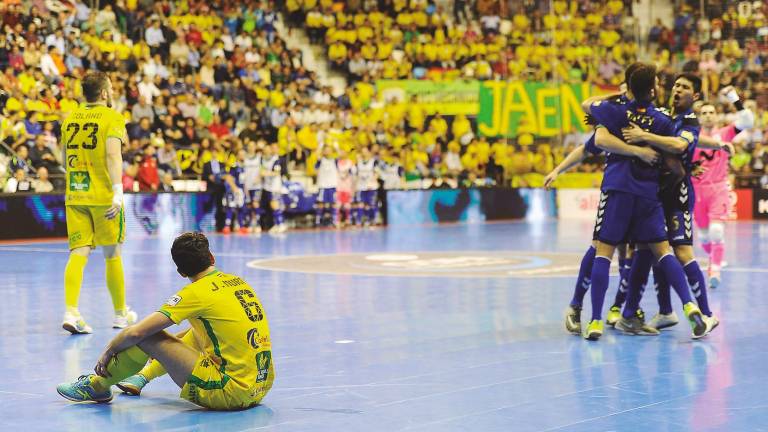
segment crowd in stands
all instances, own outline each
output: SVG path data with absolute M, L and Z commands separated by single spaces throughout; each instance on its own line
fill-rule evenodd
M 214 158 L 227 165 L 235 165 L 237 152 L 254 142 L 259 149 L 276 142 L 287 173 L 314 176 L 319 147 L 330 146 L 354 159 L 363 146 L 371 148 L 375 156 L 390 165 L 400 165 L 404 174 L 399 187 L 426 178 L 429 185 L 537 185 L 537 177 L 555 166 L 583 136 L 539 140 L 525 135 L 510 139 L 485 138 L 479 135 L 473 117 L 432 115 L 412 101 L 382 100 L 374 83 L 383 78 L 450 79 L 511 79 L 591 83 L 610 87 L 619 84 L 624 66 L 637 59 L 646 45 L 667 78 L 684 69 L 704 74 L 708 96 L 729 83 L 737 86 L 758 114 L 758 126 L 733 161 L 739 173 L 762 174 L 765 170 L 762 129 L 766 124 L 766 28 L 762 2 L 752 3 L 745 19 L 742 2 L 709 2 L 705 13 L 685 5 L 678 10 L 672 30 L 657 23 L 640 45 L 636 36 L 637 22 L 624 1 L 553 1 L 551 14 L 548 2 L 496 2 L 400 0 L 334 2 L 326 0 L 246 1 L 106 1 L 98 11 L 81 1 L 7 2 L 0 3 L 0 139 L 13 153 L 0 162 L 0 179 L 7 178 L 5 190 L 46 190 L 49 183 L 61 188 L 62 152 L 58 142 L 60 121 L 81 101 L 79 80 L 89 68 L 108 71 L 115 89 L 115 108 L 125 113 L 129 139 L 123 150 L 125 190 L 170 191 L 178 178 L 204 178 L 204 167 Z M 290 49 L 278 30 L 283 16 L 290 26 L 305 28 L 312 41 L 327 46 L 328 62 L 348 76 L 349 86 L 340 94 L 320 84 L 315 73 L 304 65 L 299 49 Z M 601 161 L 593 160 L 579 168 L 585 172 L 598 171 Z

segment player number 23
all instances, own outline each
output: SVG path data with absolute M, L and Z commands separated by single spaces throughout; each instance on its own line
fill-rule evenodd
M 97 135 L 99 128 L 98 124 L 90 122 L 82 125 L 82 131 L 88 134 L 87 139 L 82 142 L 82 148 L 90 150 L 95 149 L 97 145 Z M 78 143 L 73 141 L 76 135 L 80 132 L 81 126 L 77 123 L 71 123 L 66 126 L 67 133 L 71 133 L 66 144 L 66 149 L 78 149 Z M 74 132 L 70 131 L 74 130 Z
M 255 298 L 254 294 L 249 290 L 242 289 L 244 290 L 239 290 L 234 293 L 244 310 L 248 318 L 254 322 L 263 320 L 263 313 L 261 308 Z M 247 301 L 252 299 L 252 301 Z

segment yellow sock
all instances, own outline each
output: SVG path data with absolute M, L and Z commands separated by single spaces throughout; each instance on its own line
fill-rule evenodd
M 84 269 L 87 263 L 88 258 L 84 256 L 75 254 L 70 254 L 65 270 L 64 276 L 65 296 L 65 305 L 68 311 L 77 311 L 82 283 Z
M 109 378 L 105 378 L 94 375 L 91 379 L 91 385 L 96 391 L 101 392 L 124 379 L 135 374 L 144 367 L 148 360 L 149 356 L 136 346 L 134 346 L 124 351 L 119 353 L 112 359 L 107 367 L 107 370 L 111 376 Z
M 153 359 L 138 373 L 141 375 L 148 381 L 152 381 L 154 379 L 166 374 L 167 372 L 160 362 L 154 359 Z
M 121 313 L 126 309 L 125 300 L 125 289 L 123 267 L 121 257 L 116 257 L 106 259 L 106 284 L 111 296 L 115 313 Z

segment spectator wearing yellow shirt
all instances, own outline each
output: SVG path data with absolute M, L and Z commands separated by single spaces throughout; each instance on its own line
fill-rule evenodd
M 513 147 L 515 148 L 510 147 L 508 155 L 506 171 L 507 175 L 511 182 L 511 187 L 524 187 L 528 185 L 524 178 L 523 175 L 531 173 L 533 170 L 533 155 L 528 147 L 529 146 L 519 146 Z
M 439 138 L 447 139 L 448 126 L 447 121 L 443 118 L 442 114 L 438 112 L 430 121 L 429 126 Z
M 545 175 L 552 171 L 554 167 L 554 159 L 551 150 L 550 146 L 546 144 L 540 144 L 536 152 L 533 156 L 533 167 L 535 172 L 541 174 Z
M 408 109 L 407 122 L 406 128 L 408 132 L 414 131 L 415 130 L 419 131 L 424 129 L 424 125 L 426 116 L 425 110 L 417 100 L 416 96 L 412 96 L 410 102 Z
M 333 67 L 339 70 L 347 70 L 348 51 L 347 46 L 343 43 L 339 41 L 336 41 L 329 46 L 328 51 L 328 57 L 331 62 Z
M 458 140 L 459 143 L 464 146 L 469 144 L 474 137 L 470 122 L 464 114 L 459 114 L 454 117 L 452 125 L 451 124 L 452 137 L 454 140 Z

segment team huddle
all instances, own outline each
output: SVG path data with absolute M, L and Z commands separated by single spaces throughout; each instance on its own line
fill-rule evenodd
M 379 202 L 378 193 L 380 179 L 386 183 L 388 177 L 394 177 L 398 184 L 403 173 L 400 164 L 386 164 L 373 157 L 369 148 L 363 148 L 354 163 L 343 151 L 324 145 L 318 150 L 319 155 L 315 164 L 318 191 L 315 203 L 315 225 L 339 227 L 342 222 L 348 225 L 365 226 L 376 224 L 378 220 Z M 235 229 L 243 233 L 260 233 L 266 206 L 271 213 L 273 222 L 271 232 L 286 232 L 284 221 L 285 204 L 283 200 L 284 184 L 284 166 L 278 155 L 277 145 L 259 145 L 251 141 L 245 150 L 240 151 L 234 166 L 217 174 L 226 187 L 222 204 L 225 210 L 225 235 Z
M 594 132 L 585 144 L 574 150 L 545 180 L 545 185 L 550 186 L 558 175 L 581 162 L 589 154 L 606 153 L 606 163 L 592 242 L 582 260 L 573 296 L 565 315 L 566 330 L 590 340 L 598 340 L 604 332 L 603 307 L 609 281 L 609 271 L 614 253 L 618 248 L 620 281 L 618 292 L 606 318 L 607 323 L 627 334 L 642 335 L 658 335 L 660 330 L 677 324 L 679 320 L 673 309 L 670 294 L 672 288 L 679 298 L 695 339 L 705 336 L 719 325 L 718 319 L 709 308 L 706 278 L 694 256 L 693 241 L 693 223 L 698 227 L 702 247 L 709 256 L 708 278 L 710 287 L 715 288 L 720 285 L 724 243 L 724 224 L 729 212 L 728 167 L 731 143 L 738 140 L 740 132 L 751 128 L 755 117 L 745 108 L 732 88 L 723 89 L 722 95 L 737 111 L 733 124 L 717 129 L 715 105 L 700 101 L 701 81 L 696 75 L 684 73 L 676 77 L 672 90 L 669 113 L 653 105 L 658 81 L 654 65 L 634 63 L 625 72 L 626 92 L 589 98 L 583 104 L 589 122 L 595 126 Z M 651 269 L 660 311 L 647 324 L 640 303 Z M 586 328 L 582 329 L 581 318 L 583 299 L 591 288 L 592 314 Z

